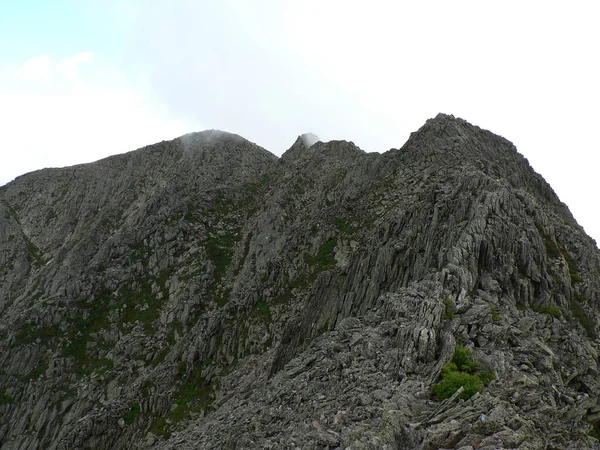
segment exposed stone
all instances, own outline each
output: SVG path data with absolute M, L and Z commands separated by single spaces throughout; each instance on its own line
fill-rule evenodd
M 600 293 L 600 252 L 546 183 L 507 140 L 451 116 L 440 115 L 426 123 L 400 150 L 370 154 L 345 141 L 323 142 L 301 138 L 280 158 L 238 136 L 216 131 L 195 133 L 90 164 L 32 172 L 0 188 L 0 445 L 3 449 L 124 448 L 178 449 L 289 448 L 315 449 L 512 448 L 600 448 L 596 437 L 600 423 L 597 321 Z M 463 398 L 464 387 L 440 403 L 432 391 L 459 345 L 470 350 L 480 373 L 493 373 L 494 379 L 471 398 Z

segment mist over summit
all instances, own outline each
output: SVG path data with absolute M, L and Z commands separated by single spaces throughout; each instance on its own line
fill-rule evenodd
M 320 138 L 316 135 L 312 133 L 305 133 L 300 137 L 302 141 L 306 148 L 309 148 L 316 143 L 320 141 Z
M 415 131 L 403 146 L 381 154 L 365 152 L 349 141 L 322 141 L 311 132 L 300 136 L 280 158 L 238 135 L 215 130 L 189 134 L 89 164 L 31 172 L 0 188 L 0 445 L 1 449 L 131 448 L 232 449 L 236 448 L 373 449 L 600 448 L 600 386 L 598 376 L 600 252 L 542 176 L 536 173 L 510 141 L 450 115 L 440 114 Z

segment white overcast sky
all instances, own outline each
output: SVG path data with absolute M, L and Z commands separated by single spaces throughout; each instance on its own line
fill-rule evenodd
M 112 0 L 79 2 L 74 0 L 0 1 L 0 185 L 27 171 L 87 162 L 194 131 L 215 128 L 237 133 L 279 155 L 289 147 L 298 135 L 310 130 L 325 140 L 349 139 L 368 152 L 397 148 L 429 118 L 440 112 L 453 114 L 510 139 L 538 172 L 549 182 L 588 233 L 600 243 L 600 214 L 597 202 L 600 145 L 596 136 L 600 119 L 600 1 L 445 1 L 209 0 Z

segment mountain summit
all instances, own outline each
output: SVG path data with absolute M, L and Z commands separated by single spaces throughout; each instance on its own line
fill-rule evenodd
M 239 449 L 243 448 L 362 449 L 600 448 L 600 390 L 598 364 L 600 253 L 551 188 L 509 141 L 452 116 L 440 114 L 415 131 L 403 147 L 381 154 L 365 152 L 347 141 L 320 142 L 315 135 L 301 135 L 281 159 L 239 136 L 214 130 L 192 134 L 89 164 L 29 173 L 0 188 L 0 448 L 5 449 Z

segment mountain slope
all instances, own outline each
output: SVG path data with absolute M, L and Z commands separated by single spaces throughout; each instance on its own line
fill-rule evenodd
M 430 448 L 471 446 L 475 448 L 598 448 L 593 436 L 600 425 L 597 318 L 600 283 L 600 252 L 549 187 L 508 141 L 455 117 L 440 114 L 414 133 L 401 149 L 368 154 L 347 141 L 317 142 L 307 148 L 301 138 L 279 159 L 241 137 L 213 131 L 194 134 L 87 165 L 34 172 L 0 188 L 0 386 L 1 448 Z M 451 395 L 467 380 L 478 385 L 474 397 L 461 392 L 440 402 L 442 387 Z

